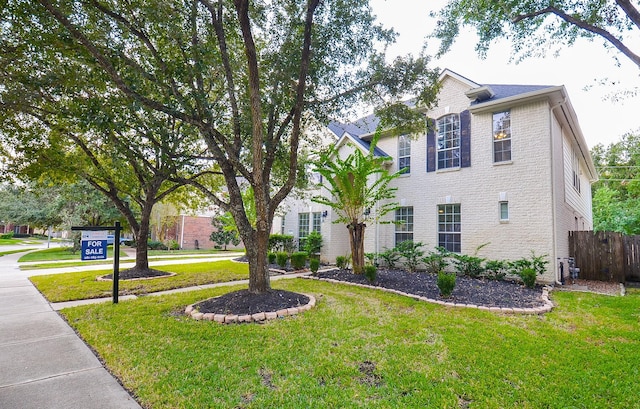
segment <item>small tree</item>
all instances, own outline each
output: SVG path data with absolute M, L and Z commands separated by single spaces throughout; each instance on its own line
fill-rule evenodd
M 304 249 L 307 253 L 309 257 L 311 257 L 316 254 L 320 253 L 322 245 L 322 235 L 317 231 L 312 231 L 306 238 L 304 245 Z
M 232 218 L 228 212 L 223 215 L 212 219 L 212 224 L 216 229 L 216 231 L 212 232 L 210 236 L 211 241 L 218 245 L 223 246 L 223 250 L 227 251 L 227 247 L 230 243 L 236 246 L 240 243 L 240 239 Z
M 354 274 L 360 274 L 365 264 L 364 255 L 364 236 L 367 220 L 372 219 L 378 219 L 396 208 L 398 203 L 384 201 L 394 199 L 397 188 L 390 187 L 390 182 L 399 176 L 400 172 L 390 174 L 383 166 L 390 158 L 377 156 L 372 153 L 376 143 L 371 143 L 370 152 L 366 155 L 357 147 L 345 159 L 341 159 L 334 147 L 325 153 L 314 163 L 316 172 L 320 173 L 325 181 L 323 186 L 329 191 L 331 197 L 316 196 L 311 200 L 331 207 L 336 213 L 338 217 L 334 223 L 344 223 L 348 228 Z

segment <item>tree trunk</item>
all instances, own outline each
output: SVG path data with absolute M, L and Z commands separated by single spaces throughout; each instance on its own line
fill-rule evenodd
M 249 261 L 249 292 L 255 294 L 261 294 L 270 291 L 270 282 L 269 269 L 267 257 L 269 232 L 254 231 L 249 242 L 245 242 L 246 253 Z
M 350 234 L 350 241 L 351 251 L 353 270 L 355 274 L 362 274 L 364 267 L 364 235 L 366 224 L 362 223 L 354 222 L 356 223 L 351 223 L 348 227 Z
M 136 258 L 135 265 L 131 270 L 141 271 L 149 270 L 148 251 L 148 245 L 147 240 L 149 235 L 150 227 L 151 212 L 153 205 L 146 204 L 142 209 L 142 212 L 139 226 L 135 233 L 136 245 Z

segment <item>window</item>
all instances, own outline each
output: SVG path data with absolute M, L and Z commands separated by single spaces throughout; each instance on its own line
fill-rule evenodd
M 506 111 L 493 114 L 493 144 L 494 162 L 502 162 L 511 160 L 511 136 L 510 115 L 510 111 Z
M 580 164 L 578 155 L 575 149 L 572 149 L 572 167 L 573 185 L 576 191 L 580 193 L 581 192 L 580 177 Z
M 402 173 L 406 174 L 410 173 L 411 140 L 408 135 L 401 135 L 398 140 L 398 170 L 407 169 Z
M 449 205 L 438 205 L 438 246 L 442 247 L 451 252 L 457 253 L 461 253 L 461 221 L 460 204 L 453 204 Z
M 437 135 L 437 169 L 442 169 L 460 167 L 460 122 L 458 114 L 452 114 L 442 117 L 436 121 Z
M 285 216 L 283 215 L 281 219 L 281 227 L 280 225 L 281 229 L 279 230 L 281 230 L 281 234 L 284 235 L 285 233 Z
M 299 248 L 304 248 L 304 242 L 305 238 L 309 235 L 309 213 L 299 213 L 298 239 L 299 243 Z
M 321 232 L 322 214 L 321 212 L 314 212 L 312 215 L 312 226 L 311 231 L 319 232 L 320 233 Z
M 498 203 L 500 204 L 499 205 L 500 221 L 504 222 L 509 220 L 509 211 L 508 202 L 506 201 L 502 201 Z
M 413 241 L 413 207 L 401 207 L 395 210 L 395 245 L 408 240 Z

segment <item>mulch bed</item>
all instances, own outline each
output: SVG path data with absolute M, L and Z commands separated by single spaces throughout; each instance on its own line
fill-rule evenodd
M 364 275 L 357 275 L 349 270 L 332 270 L 334 271 L 319 272 L 316 277 L 369 285 L 396 290 L 415 295 L 437 300 L 491 307 L 520 308 L 528 308 L 544 306 L 544 302 L 541 297 L 542 291 L 541 287 L 530 289 L 517 282 L 477 279 L 461 276 L 456 277 L 456 285 L 450 298 L 441 297 L 436 283 L 437 275 L 421 272 L 411 273 L 400 270 L 379 270 L 375 281 L 371 284 Z
M 309 303 L 309 297 L 302 294 L 281 290 L 272 290 L 263 294 L 253 294 L 246 290 L 237 291 L 225 294 L 219 297 L 209 299 L 193 305 L 200 313 L 207 313 L 233 315 L 249 315 L 262 312 L 276 312 L 274 311 L 290 308 L 295 308 Z
M 174 275 L 168 272 L 152 269 L 137 269 L 133 268 L 119 272 L 119 280 L 129 280 L 140 279 L 157 278 Z M 101 279 L 109 280 L 113 280 L 113 274 L 103 275 Z

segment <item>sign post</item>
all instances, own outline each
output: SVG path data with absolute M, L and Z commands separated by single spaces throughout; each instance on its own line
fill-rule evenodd
M 114 231 L 114 258 L 113 281 L 113 288 L 112 295 L 114 304 L 118 304 L 119 280 L 119 272 L 120 238 L 121 227 L 120 222 L 116 222 L 114 227 L 102 226 L 75 226 L 70 229 L 73 231 L 82 231 L 81 242 L 81 260 L 99 260 L 106 259 L 107 253 L 107 235 L 108 231 Z

